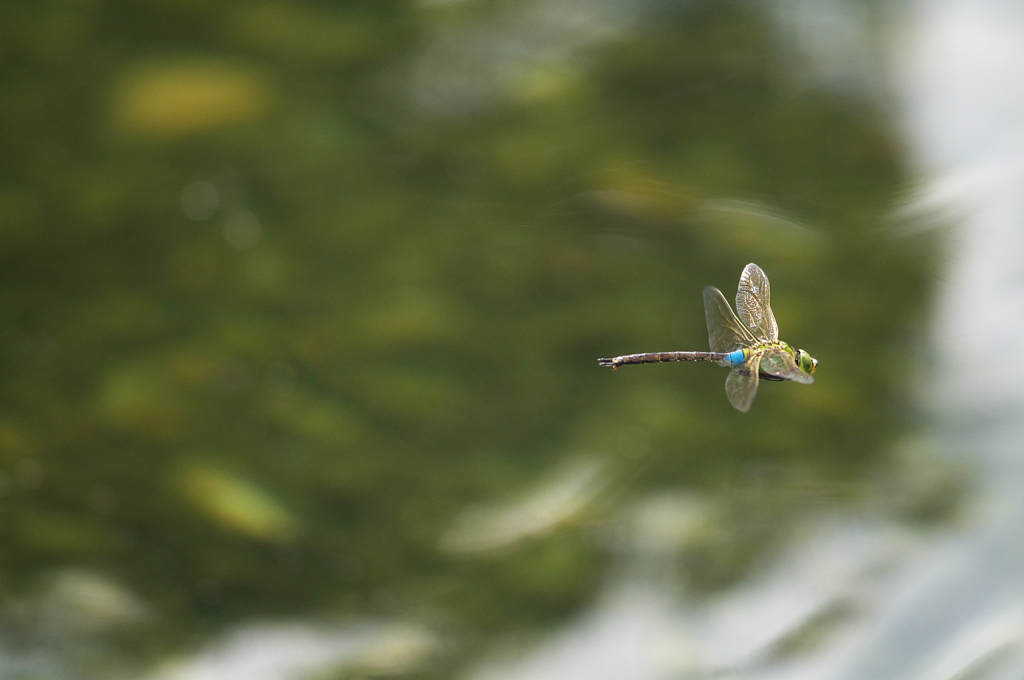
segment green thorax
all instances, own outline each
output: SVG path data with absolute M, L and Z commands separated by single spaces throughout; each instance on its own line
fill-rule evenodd
M 777 341 L 766 342 L 743 349 L 745 361 L 755 356 L 763 356 L 774 351 L 781 350 L 796 358 L 796 351 L 787 343 L 778 339 Z

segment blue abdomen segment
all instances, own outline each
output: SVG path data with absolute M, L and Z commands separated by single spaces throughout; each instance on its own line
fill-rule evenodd
M 745 361 L 744 350 L 738 349 L 725 355 L 722 360 L 726 365 L 733 367 L 740 365 Z

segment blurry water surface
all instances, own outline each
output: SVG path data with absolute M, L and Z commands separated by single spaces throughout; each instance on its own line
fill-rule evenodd
M 0 6 L 0 536 L 0 676 L 16 678 L 583 678 L 1009 678 L 1021 675 L 1020 420 L 1020 179 L 1021 13 L 1010 2 L 629 2 L 625 0 L 258 2 L 58 0 Z M 763 384 L 751 414 L 738 414 L 725 401 L 721 368 L 688 364 L 598 369 L 595 358 L 628 352 L 707 348 L 700 289 L 715 284 L 731 298 L 741 267 L 753 260 L 770 274 L 782 337 L 821 359 L 815 385 Z

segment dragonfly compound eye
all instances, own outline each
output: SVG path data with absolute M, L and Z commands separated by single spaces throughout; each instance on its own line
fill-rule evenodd
M 808 374 L 813 374 L 817 368 L 818 361 L 805 351 L 801 349 L 797 350 L 796 361 L 799 367 Z

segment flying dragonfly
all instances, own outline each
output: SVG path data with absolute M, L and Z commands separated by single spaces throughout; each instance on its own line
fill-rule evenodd
M 726 379 L 725 390 L 730 403 L 741 412 L 749 411 L 757 390 L 758 379 L 773 381 L 788 380 L 805 384 L 811 384 L 818 361 L 803 349 L 796 349 L 779 339 L 778 327 L 770 306 L 770 283 L 764 272 L 757 264 L 749 263 L 744 269 L 739 280 L 735 314 L 720 289 L 710 286 L 703 291 L 706 320 L 711 352 L 683 351 L 633 354 L 598 359 L 599 365 L 616 369 L 621 365 L 681 361 L 708 361 L 733 368 Z

